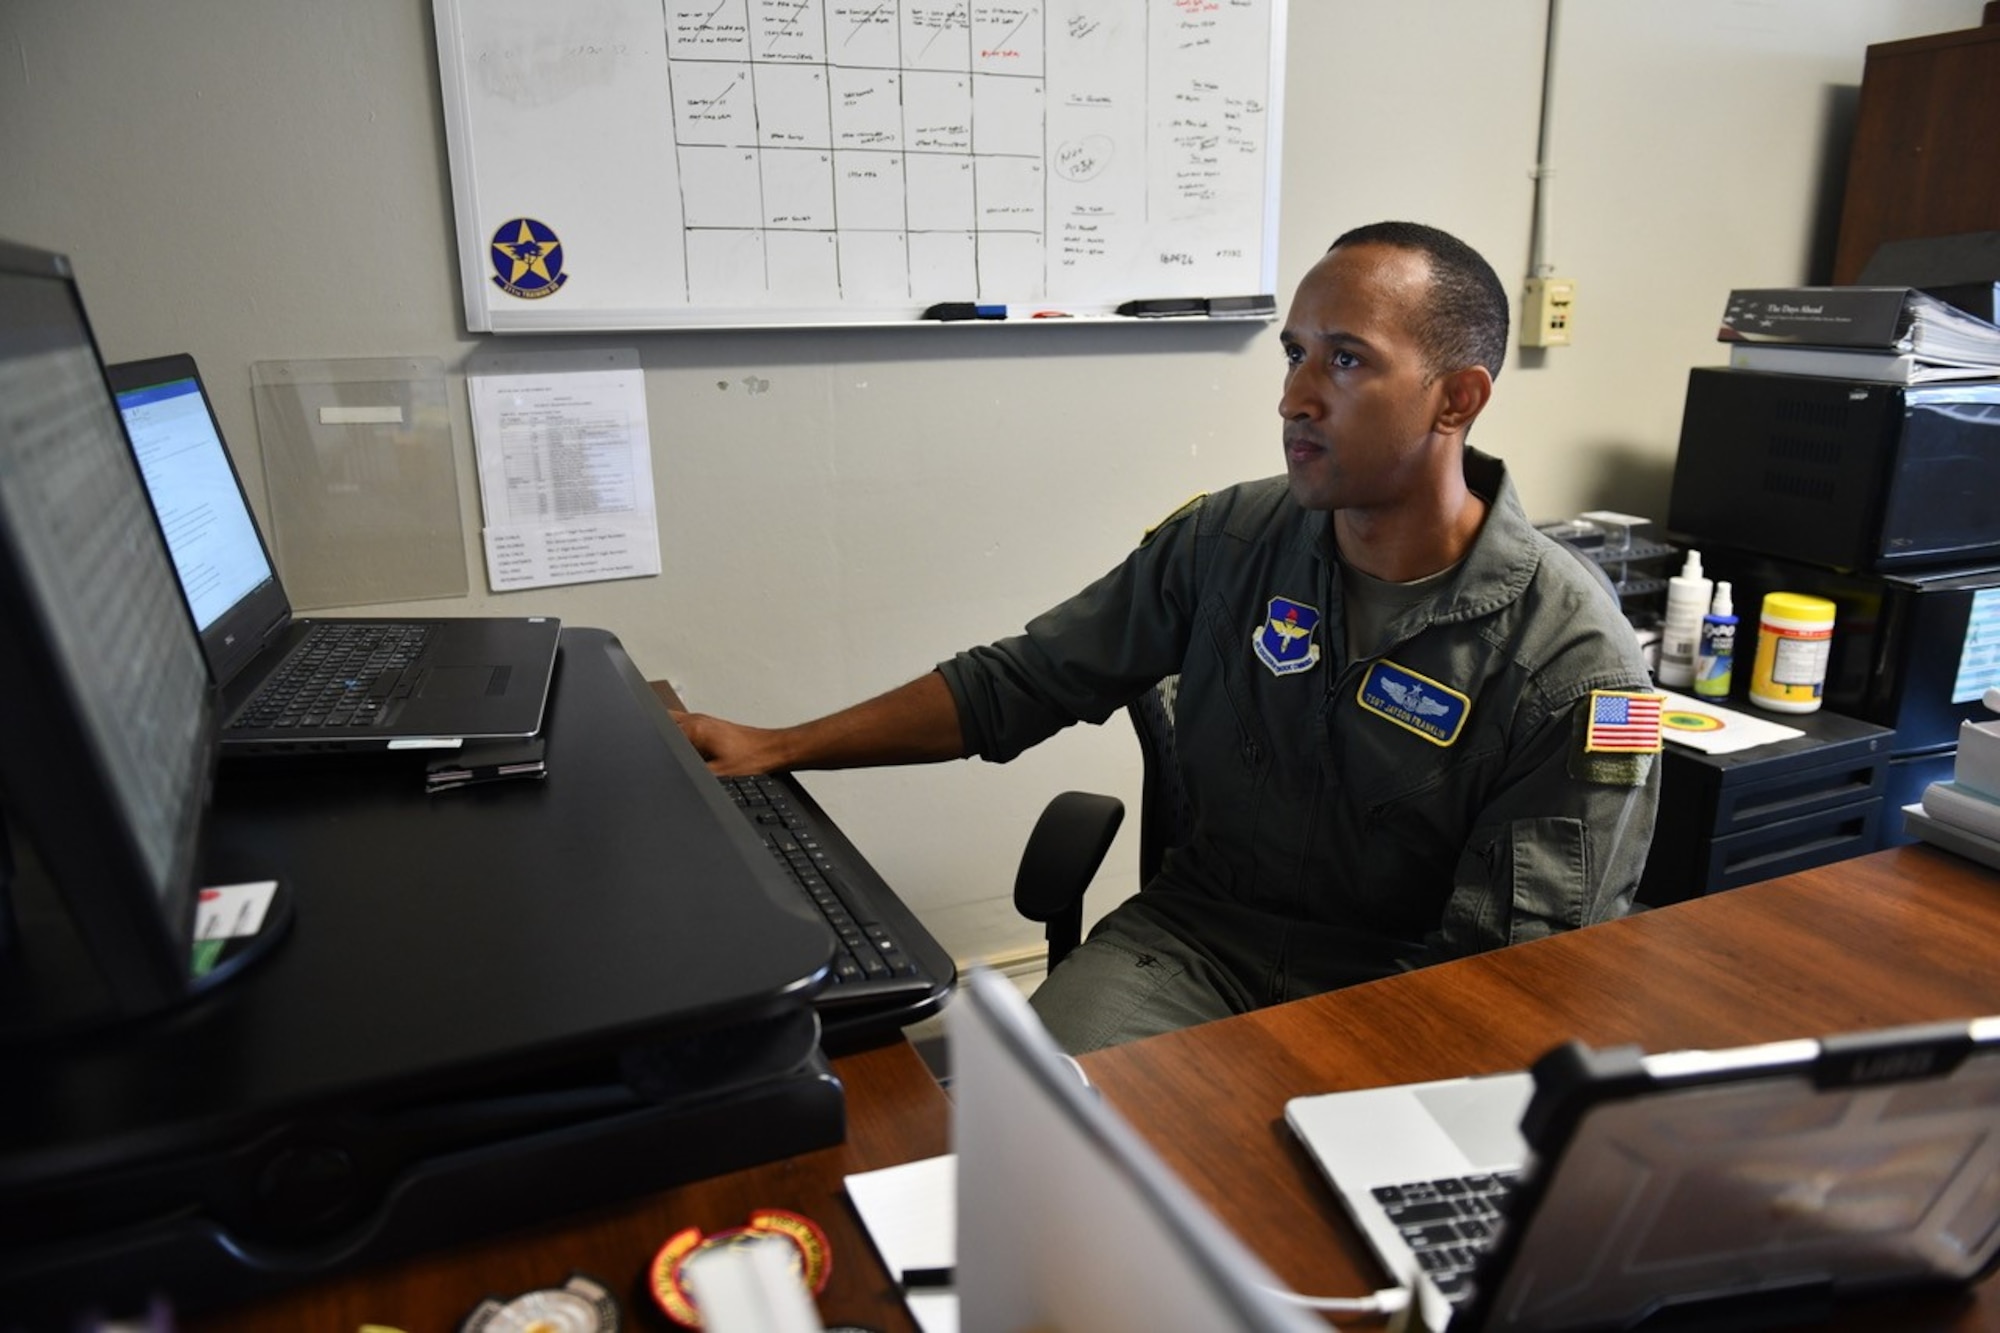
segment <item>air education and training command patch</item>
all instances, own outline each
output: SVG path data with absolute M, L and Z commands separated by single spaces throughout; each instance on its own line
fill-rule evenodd
M 1466 695 L 1435 680 L 1382 659 L 1369 670 L 1356 693 L 1359 706 L 1439 746 L 1450 746 L 1458 739 L 1469 713 L 1470 701 Z
M 494 270 L 492 283 L 508 294 L 523 299 L 539 299 L 555 293 L 568 281 L 568 275 L 563 271 L 564 255 L 562 243 L 553 230 L 537 220 L 521 217 L 510 220 L 497 229 L 490 244 L 490 260 Z
M 830 1245 L 823 1230 L 808 1218 L 787 1210 L 771 1208 L 753 1211 L 746 1226 L 706 1236 L 697 1228 L 686 1228 L 670 1237 L 651 1264 L 648 1284 L 660 1309 L 677 1325 L 695 1330 L 703 1326 L 700 1313 L 687 1288 L 684 1276 L 685 1265 L 700 1252 L 773 1236 L 790 1241 L 796 1251 L 793 1271 L 808 1291 L 817 1297 L 825 1288 L 831 1269 Z
M 1253 631 L 1252 642 L 1256 656 L 1272 673 L 1281 676 L 1309 670 L 1319 662 L 1321 653 L 1312 633 L 1320 620 L 1319 610 L 1283 597 L 1272 597 L 1268 602 L 1265 620 Z

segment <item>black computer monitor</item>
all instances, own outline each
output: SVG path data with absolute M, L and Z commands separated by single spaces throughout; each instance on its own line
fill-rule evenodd
M 210 678 L 104 377 L 103 366 L 70 266 L 61 256 L 0 241 L 0 801 L 14 865 L 0 855 L 8 902 L 0 913 L 0 1042 L 160 1011 L 190 993 L 198 847 L 215 763 Z

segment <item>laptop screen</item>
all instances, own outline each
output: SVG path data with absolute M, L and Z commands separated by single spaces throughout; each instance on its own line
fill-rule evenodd
M 195 623 L 203 633 L 246 596 L 271 579 L 272 568 L 197 379 L 177 378 L 160 383 L 121 389 L 115 396 Z
M 26 905 L 9 915 L 20 933 L 0 974 L 0 1025 L 9 1035 L 81 1017 L 89 1001 L 69 1002 L 102 986 L 117 1011 L 137 1013 L 168 1003 L 188 987 L 198 849 L 214 757 L 208 671 L 176 598 L 167 560 L 120 432 L 89 325 L 66 259 L 0 242 L 0 737 L 0 807 L 39 853 L 39 872 L 24 861 L 12 889 L 18 900 L 44 883 L 53 887 L 61 912 Z

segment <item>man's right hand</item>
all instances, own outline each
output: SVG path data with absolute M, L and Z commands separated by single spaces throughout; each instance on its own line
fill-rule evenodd
M 734 776 L 802 769 L 831 769 L 937 762 L 967 755 L 955 704 L 942 676 L 934 671 L 884 695 L 813 721 L 776 729 L 751 727 L 700 713 L 670 709 L 670 714 L 716 775 Z
M 706 762 L 710 770 L 720 776 L 736 776 L 779 771 L 790 765 L 781 743 L 785 732 L 747 726 L 701 713 L 670 710 L 670 715 Z

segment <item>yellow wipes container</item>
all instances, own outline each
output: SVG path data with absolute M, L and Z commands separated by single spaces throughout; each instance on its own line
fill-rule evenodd
M 1816 711 L 1821 705 L 1835 619 L 1835 604 L 1825 598 L 1775 591 L 1762 600 L 1757 644 L 1749 692 L 1751 702 L 1768 710 L 1797 713 Z

